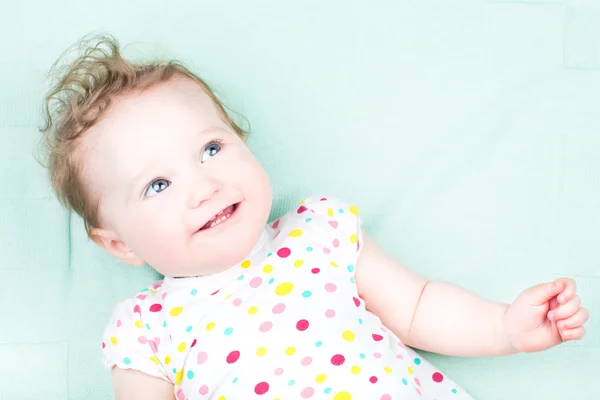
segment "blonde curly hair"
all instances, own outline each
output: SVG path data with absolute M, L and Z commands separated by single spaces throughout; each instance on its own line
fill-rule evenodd
M 223 118 L 243 140 L 248 134 L 232 120 L 225 110 L 226 106 L 217 97 L 206 82 L 192 72 L 180 62 L 175 60 L 134 63 L 123 58 L 117 40 L 111 35 L 87 35 L 68 49 L 59 57 L 50 70 L 49 77 L 55 76 L 56 81 L 43 100 L 43 124 L 39 129 L 42 134 L 42 142 L 45 152 L 45 166 L 48 170 L 51 185 L 59 200 L 65 207 L 72 210 L 82 217 L 87 234 L 91 236 L 91 229 L 99 227 L 98 199 L 93 199 L 84 184 L 81 174 L 82 167 L 75 156 L 77 150 L 86 131 L 99 122 L 109 108 L 113 98 L 134 92 L 141 93 L 153 86 L 176 77 L 187 77 L 201 86 L 211 98 Z M 59 62 L 75 48 L 82 54 L 71 63 L 59 67 Z

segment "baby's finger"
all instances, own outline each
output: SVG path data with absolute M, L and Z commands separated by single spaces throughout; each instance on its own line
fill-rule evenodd
M 548 318 L 552 321 L 559 321 L 570 317 L 577 312 L 580 307 L 581 303 L 579 296 L 574 296 L 571 300 L 548 313 Z
M 589 317 L 589 313 L 587 309 L 582 307 L 575 314 L 570 317 L 566 319 L 560 320 L 557 322 L 557 326 L 560 331 L 563 331 L 580 327 L 587 321 Z
M 561 294 L 559 294 L 557 299 L 560 304 L 564 304 L 567 302 L 575 295 L 576 291 L 576 284 L 574 280 L 570 278 L 561 278 L 557 281 L 563 282 L 564 284 L 564 289 Z
M 574 340 L 579 340 L 583 338 L 585 334 L 585 328 L 583 327 L 567 330 L 561 332 L 561 336 L 563 341 Z

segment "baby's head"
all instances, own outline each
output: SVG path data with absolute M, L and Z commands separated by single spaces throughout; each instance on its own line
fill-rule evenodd
M 63 204 L 77 212 L 83 218 L 89 237 L 120 261 L 137 266 L 148 264 L 163 275 L 179 277 L 202 275 L 220 271 L 241 261 L 251 251 L 263 230 L 271 209 L 271 187 L 266 173 L 246 145 L 244 131 L 230 119 L 220 101 L 204 81 L 176 61 L 135 64 L 122 58 L 116 41 L 109 36 L 102 38 L 65 69 L 45 99 L 46 121 L 41 129 L 45 136 L 48 153 L 48 167 L 53 188 Z

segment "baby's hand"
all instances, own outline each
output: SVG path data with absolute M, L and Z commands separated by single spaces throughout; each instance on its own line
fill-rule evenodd
M 583 325 L 588 319 L 589 315 L 587 309 L 581 307 L 581 300 L 576 294 L 576 284 L 571 278 L 561 278 L 553 282 L 541 284 L 524 290 L 506 310 L 503 322 L 504 331 L 514 348 L 519 351 L 530 352 L 545 350 L 557 345 L 565 341 L 582 339 L 585 333 Z

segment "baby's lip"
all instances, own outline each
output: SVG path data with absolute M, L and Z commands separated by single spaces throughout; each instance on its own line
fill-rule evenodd
M 197 229 L 195 233 L 203 231 L 208 230 L 212 228 L 211 224 L 220 218 L 225 215 L 229 215 L 225 221 L 233 216 L 236 210 L 239 203 L 236 203 L 229 205 L 216 213 Z

